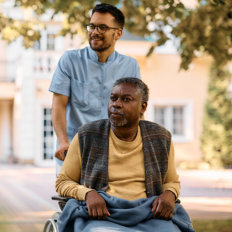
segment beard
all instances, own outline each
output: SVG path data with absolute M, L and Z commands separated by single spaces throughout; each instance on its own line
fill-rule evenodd
M 114 127 L 122 127 L 127 125 L 128 123 L 128 121 L 124 113 L 120 113 L 116 110 L 111 110 L 109 113 L 109 117 L 111 125 Z M 112 113 L 116 113 L 121 115 L 121 117 L 120 118 L 116 118 L 112 117 L 114 118 L 111 117 Z
M 104 37 L 102 38 L 98 36 L 90 36 L 89 39 L 89 44 L 91 48 L 95 51 L 100 52 L 106 51 L 108 49 L 112 46 L 113 38 L 114 38 L 114 34 L 113 33 L 111 43 L 106 43 Z M 99 40 L 103 42 L 102 43 L 101 45 L 97 45 L 95 46 L 90 42 L 94 39 L 101 39 Z
M 98 52 L 102 52 L 108 49 L 109 47 L 110 49 L 110 45 L 106 46 L 102 46 L 104 45 L 96 47 L 92 46 L 91 42 L 89 42 L 90 46 L 94 51 Z
M 120 121 L 114 120 L 110 120 L 112 126 L 115 127 L 125 127 L 123 126 L 127 125 L 128 122 L 126 118 L 124 118 L 124 119 Z

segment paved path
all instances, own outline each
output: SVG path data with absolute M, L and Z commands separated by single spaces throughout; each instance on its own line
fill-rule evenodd
M 55 180 L 55 170 L 52 168 L 38 168 L 31 166 L 18 166 L 0 165 L 0 232 L 38 232 L 42 230 L 45 220 L 51 216 L 53 212 L 58 210 L 57 203 L 50 200 L 51 196 L 55 194 L 54 186 Z
M 215 219 L 232 218 L 232 170 L 194 170 L 179 170 L 178 173 L 179 173 L 182 186 L 180 199 L 185 208 L 189 213 L 192 219 Z
M 0 164 L 0 232 L 38 232 L 42 230 L 45 220 L 51 216 L 55 211 L 59 211 L 56 202 L 49 200 L 51 196 L 56 194 L 54 189 L 55 177 L 55 172 L 54 168 L 40 168 L 32 166 L 8 165 Z M 180 200 L 190 215 L 192 219 L 207 219 L 232 218 L 232 170 L 224 171 L 187 171 L 180 170 L 179 172 L 182 185 Z

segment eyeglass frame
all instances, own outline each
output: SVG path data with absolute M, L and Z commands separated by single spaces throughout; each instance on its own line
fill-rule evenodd
M 86 26 L 88 32 L 93 32 L 97 27 L 97 31 L 101 34 L 103 34 L 107 31 L 111 29 L 116 29 L 114 30 L 119 29 L 121 28 L 118 28 L 110 27 L 104 24 L 96 25 L 95 25 L 91 23 L 89 24 L 84 25 Z M 100 32 L 99 29 L 100 26 L 104 26 L 105 27 L 105 31 L 104 32 Z M 90 29 L 90 26 L 93 26 L 94 27 L 93 30 L 88 30 L 88 26 Z

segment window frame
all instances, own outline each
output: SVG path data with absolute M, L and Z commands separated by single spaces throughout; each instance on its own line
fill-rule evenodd
M 43 147 L 42 154 L 42 160 L 46 161 L 49 160 L 53 160 L 54 158 L 54 154 L 53 156 L 54 150 L 54 130 L 52 125 L 52 121 L 52 117 L 48 118 L 49 115 L 47 114 L 45 114 L 45 110 L 50 110 L 51 113 L 51 108 L 49 107 L 44 107 L 42 108 L 43 116 L 43 122 L 42 139 L 42 149 Z M 45 143 L 48 142 L 48 144 L 50 139 L 51 145 L 50 149 L 51 151 L 51 155 L 45 153 L 47 152 L 45 147 Z M 51 125 L 46 125 L 44 124 L 45 120 L 50 122 L 51 124 Z M 51 134 L 51 135 L 46 137 L 45 134 L 45 132 L 50 132 Z M 48 138 L 48 141 L 46 141 L 46 138 Z M 51 130 L 47 130 L 50 128 L 51 128 Z M 48 148 L 47 150 L 49 150 Z M 47 155 L 47 159 L 46 157 Z M 49 158 L 50 157 L 52 158 Z
M 56 37 L 54 33 L 48 32 L 47 31 L 46 40 L 46 50 L 49 51 L 55 51 L 56 49 Z
M 193 104 L 192 100 L 176 99 L 158 99 L 154 100 L 150 100 L 148 104 L 147 112 L 144 117 L 151 121 L 155 122 L 155 106 L 162 107 L 167 107 L 167 109 L 164 114 L 166 115 L 164 120 L 165 122 L 165 128 L 169 130 L 172 134 L 173 143 L 174 142 L 180 143 L 184 143 L 191 142 L 193 139 Z M 172 123 L 173 117 L 171 119 L 169 118 L 171 113 L 170 112 L 173 108 L 174 107 L 181 107 L 179 106 L 183 106 L 183 135 L 181 135 L 173 134 L 172 131 L 173 127 Z

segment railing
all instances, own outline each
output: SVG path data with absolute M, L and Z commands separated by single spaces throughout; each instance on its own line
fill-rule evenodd
M 51 76 L 55 69 L 57 65 L 59 59 L 62 53 L 60 53 L 53 51 L 35 51 L 34 54 L 34 64 L 33 69 L 37 78 L 44 78 L 51 77 Z
M 34 50 L 32 54 L 30 65 L 32 65 L 32 67 L 31 68 L 27 67 L 29 69 L 25 70 L 21 70 L 22 74 L 21 75 L 26 72 L 32 68 L 33 72 L 31 76 L 37 79 L 40 78 L 51 78 L 52 75 L 57 65 L 59 59 L 62 53 L 54 51 L 40 51 Z M 18 58 L 12 61 L 2 60 L 0 60 L 0 81 L 3 82 L 14 82 L 17 78 L 18 73 L 18 69 L 20 66 L 20 69 L 23 62 L 21 61 L 22 57 L 18 57 Z
M 0 63 L 0 81 L 3 82 L 14 82 L 16 77 L 17 63 L 16 61 L 12 61 L 8 62 L 5 60 L 1 60 Z

